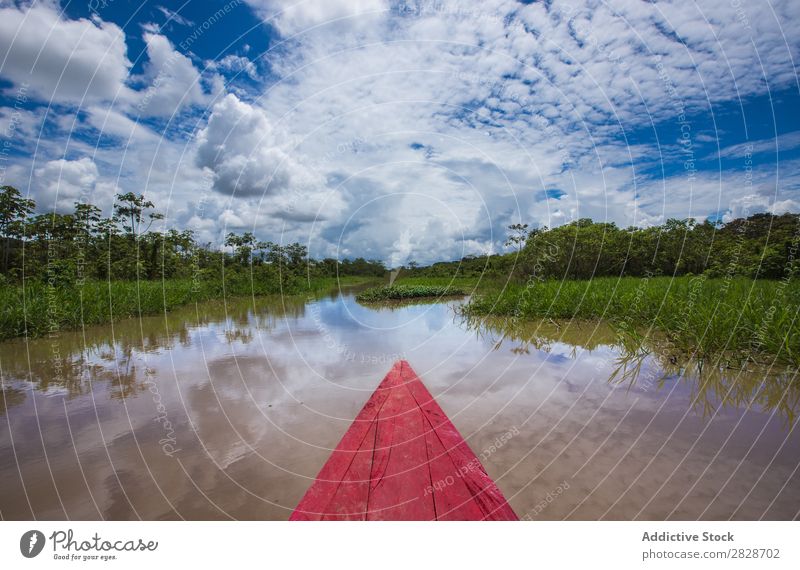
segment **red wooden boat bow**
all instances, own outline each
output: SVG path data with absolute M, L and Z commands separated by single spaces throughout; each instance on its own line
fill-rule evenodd
M 393 367 L 364 406 L 292 514 L 289 520 L 519 520 L 505 498 L 460 434 L 406 361 L 398 361 Z

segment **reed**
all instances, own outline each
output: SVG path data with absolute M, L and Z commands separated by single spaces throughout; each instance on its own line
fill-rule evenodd
M 589 280 L 552 280 L 485 289 L 473 297 L 462 311 L 471 316 L 496 315 L 523 319 L 538 318 L 563 319 L 602 319 L 608 321 L 629 342 L 642 342 L 647 338 L 657 334 L 676 351 L 704 358 L 726 354 L 739 358 L 757 358 L 768 361 L 773 359 L 795 365 L 800 363 L 800 323 L 797 318 L 800 307 L 800 286 L 794 281 L 731 279 L 712 279 L 701 276 L 685 276 L 676 278 L 661 277 L 643 278 L 600 278 Z
M 252 297 L 277 294 L 294 295 L 314 293 L 332 289 L 338 285 L 354 284 L 366 281 L 362 278 L 319 278 L 308 281 L 301 278 L 284 279 L 282 283 L 276 280 L 255 279 L 243 274 L 234 274 L 218 280 L 175 279 L 154 281 L 90 281 L 80 284 L 64 284 L 53 287 L 39 280 L 26 281 L 24 285 L 0 287 L 0 340 L 23 336 L 38 337 L 56 333 L 61 330 L 77 329 L 86 325 L 101 324 L 123 319 L 167 312 L 186 304 L 221 298 Z

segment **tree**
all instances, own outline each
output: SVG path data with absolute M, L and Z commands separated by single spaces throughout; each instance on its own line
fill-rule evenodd
M 77 268 L 78 274 L 78 279 L 83 280 L 86 276 L 87 269 L 85 264 L 91 260 L 95 260 L 100 256 L 94 255 L 95 251 L 94 244 L 99 236 L 101 219 L 101 210 L 92 204 L 76 202 L 74 214 L 77 246 L 79 251 L 80 262 Z
M 154 221 L 159 219 L 163 219 L 163 214 L 151 212 L 145 216 L 145 211 L 154 208 L 153 202 L 145 199 L 143 194 L 137 195 L 132 192 L 128 192 L 115 196 L 118 202 L 115 206 L 115 219 L 122 223 L 123 227 L 130 237 L 135 238 L 148 231 Z M 141 227 L 146 217 L 150 222 L 147 227 L 143 231 Z
M 25 225 L 26 249 L 26 273 L 38 277 L 46 277 L 48 283 L 64 285 L 74 282 L 76 277 L 78 258 L 76 250 L 76 223 L 75 216 L 71 214 L 48 213 L 30 217 Z
M 257 245 L 257 240 L 251 232 L 247 232 L 240 236 L 234 233 L 227 234 L 225 241 L 225 245 L 233 248 L 235 257 L 240 264 L 248 266 L 252 264 L 253 252 Z
M 521 251 L 529 235 L 528 228 L 528 224 L 517 223 L 507 226 L 511 233 L 505 243 L 506 246 L 516 245 L 519 251 Z
M 307 247 L 298 243 L 292 243 L 285 246 L 284 250 L 286 255 L 288 266 L 291 269 L 297 271 L 301 269 L 307 263 Z
M 0 237 L 3 241 L 2 256 L 2 273 L 8 272 L 10 255 L 13 243 L 21 239 L 24 232 L 24 220 L 34 211 L 35 201 L 22 198 L 21 194 L 16 188 L 7 185 L 0 188 Z
M 101 210 L 92 204 L 76 202 L 74 216 L 76 223 L 76 227 L 81 240 L 86 244 L 90 240 L 97 230 L 97 226 L 101 219 Z
M 252 267 L 253 283 L 290 283 L 304 273 L 312 277 L 344 275 L 383 277 L 387 269 L 382 261 L 366 258 L 310 260 L 306 246 L 296 242 L 285 245 L 258 241 L 252 232 L 227 234 L 224 244 L 232 250 L 230 254 L 209 243 L 198 245 L 191 230 L 150 231 L 153 221 L 163 218 L 150 200 L 131 192 L 119 194 L 112 217 L 103 217 L 100 209 L 89 203 L 76 203 L 74 213 L 34 215 L 35 204 L 11 186 L 0 186 L 0 238 L 3 281 L 18 279 L 19 275 L 69 284 L 77 277 L 102 280 L 214 275 L 226 260 L 236 267 Z M 519 251 L 497 255 L 466 255 L 459 260 L 437 262 L 423 268 L 411 259 L 406 265 L 415 276 L 445 277 L 464 276 L 513 277 L 526 282 L 535 279 L 562 278 L 585 279 L 597 275 L 700 275 L 782 279 L 800 274 L 800 214 L 759 213 L 743 219 L 698 222 L 692 219 L 670 219 L 660 226 L 618 228 L 612 223 L 596 223 L 586 217 L 552 229 L 545 226 L 532 229 L 525 223 L 511 224 L 507 245 L 516 245 Z M 236 269 L 229 274 L 234 280 L 242 275 Z M 25 247 L 24 258 L 16 252 Z

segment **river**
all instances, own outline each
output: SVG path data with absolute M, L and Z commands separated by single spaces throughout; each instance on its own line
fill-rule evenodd
M 628 355 L 612 331 L 601 323 L 467 323 L 456 310 L 462 299 L 436 303 L 365 307 L 348 291 L 313 299 L 281 298 L 211 302 L 156 316 L 0 344 L 0 516 L 4 519 L 286 519 L 359 410 L 396 359 L 407 359 L 484 464 L 519 516 L 525 520 L 598 519 L 796 519 L 800 510 L 800 435 L 796 429 L 800 387 L 791 372 L 757 367 L 699 371 L 654 354 Z

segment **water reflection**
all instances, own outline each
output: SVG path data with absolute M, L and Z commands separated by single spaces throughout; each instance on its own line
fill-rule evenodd
M 572 347 L 570 358 L 577 358 L 578 349 L 590 352 L 602 347 L 612 347 L 617 350 L 612 371 L 608 378 L 609 383 L 639 388 L 661 390 L 677 381 L 683 382 L 689 390 L 691 403 L 696 412 L 704 417 L 710 417 L 719 411 L 720 407 L 747 408 L 755 405 L 762 410 L 774 412 L 785 420 L 787 426 L 795 424 L 800 403 L 800 385 L 795 368 L 780 366 L 770 367 L 743 361 L 738 368 L 697 359 L 681 359 L 656 337 L 637 338 L 635 343 L 605 322 L 536 320 L 528 321 L 504 318 L 478 318 L 463 316 L 462 321 L 465 327 L 488 339 L 498 350 L 505 344 L 511 344 L 510 351 L 520 355 L 529 355 L 532 350 L 549 353 L 554 343 L 566 344 Z
M 631 351 L 605 323 L 466 321 L 457 311 L 462 301 L 361 306 L 350 292 L 308 299 L 286 297 L 205 303 L 162 315 L 58 334 L 52 338 L 0 344 L 0 414 L 5 415 L 0 430 L 0 512 L 4 518 L 285 519 L 378 382 L 397 358 L 407 358 L 476 452 L 492 448 L 485 465 L 521 517 L 541 519 L 582 518 L 796 518 L 800 504 L 797 380 L 791 372 L 752 367 L 733 370 L 677 362 L 653 346 Z M 566 480 L 569 489 L 542 510 L 542 499 Z M 497 437 L 509 433 L 516 435 L 497 448 Z
M 272 330 L 280 320 L 285 318 L 300 319 L 305 315 L 306 300 L 300 297 L 276 297 L 209 302 L 195 306 L 184 307 L 164 315 L 122 320 L 112 326 L 90 326 L 81 331 L 66 331 L 45 339 L 39 339 L 29 342 L 18 340 L 0 343 L 0 364 L 6 381 L 29 378 L 38 391 L 64 391 L 69 397 L 85 394 L 90 382 L 106 382 L 113 386 L 112 397 L 120 398 L 135 395 L 140 387 L 135 380 L 142 374 L 136 363 L 137 357 L 173 350 L 178 348 L 193 349 L 193 332 L 212 326 L 222 334 L 228 343 L 247 343 L 252 341 L 256 332 Z

